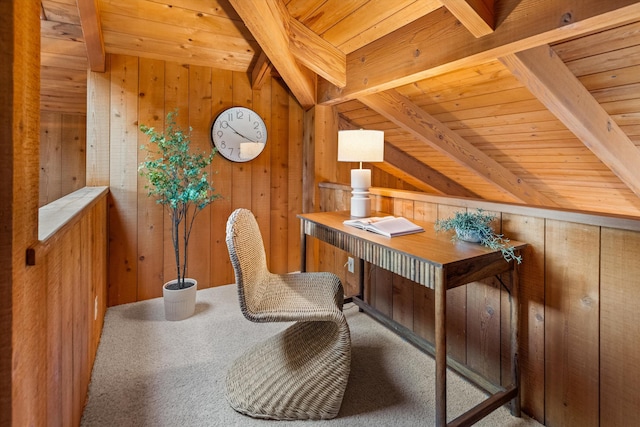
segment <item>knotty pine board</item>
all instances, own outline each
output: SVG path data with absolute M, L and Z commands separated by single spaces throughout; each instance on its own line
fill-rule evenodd
M 73 257 L 73 246 L 80 243 L 71 239 L 68 233 L 63 238 L 60 244 L 62 255 L 62 262 L 60 278 L 61 296 L 61 303 L 59 307 L 62 314 L 62 323 L 61 327 L 62 333 L 61 340 L 62 350 L 60 355 L 61 359 L 61 366 L 60 377 L 58 386 L 62 397 L 62 418 L 72 423 L 77 416 L 73 411 L 79 406 L 73 401 L 74 397 L 73 392 L 75 384 L 73 365 L 73 318 L 77 314 L 73 312 L 73 272 L 77 267 L 76 261 Z
M 106 196 L 99 200 L 92 212 L 93 223 L 90 227 L 90 232 L 92 236 L 90 249 L 92 252 L 91 258 L 90 273 L 86 276 L 91 284 L 91 296 L 88 302 L 90 306 L 90 322 L 92 326 L 90 345 L 90 362 L 89 366 L 93 367 L 104 321 L 104 317 L 106 313 L 107 291 L 107 276 L 108 272 L 107 247 L 108 238 L 107 227 L 107 200 Z
M 414 314 L 413 291 L 413 282 L 399 275 L 391 275 L 391 285 L 392 297 L 391 308 L 392 312 L 391 316 L 393 320 L 404 326 L 410 330 L 414 330 Z
M 288 228 L 289 220 L 288 216 L 289 208 L 289 168 L 288 161 L 290 153 L 289 144 L 289 118 L 288 114 L 290 97 L 285 87 L 278 83 L 274 83 L 271 87 L 271 102 L 270 129 L 272 137 L 270 137 L 270 147 L 264 159 L 270 161 L 267 167 L 254 172 L 256 181 L 262 181 L 262 184 L 256 185 L 252 200 L 253 205 L 269 203 L 270 210 L 269 227 L 270 239 L 268 248 L 270 254 L 276 254 L 278 248 L 287 247 L 289 232 L 299 235 L 299 226 L 292 230 Z M 288 256 L 272 256 L 270 260 L 272 269 L 276 271 L 288 271 Z M 269 188 L 265 188 L 264 183 L 269 179 L 271 184 Z M 291 248 L 294 252 L 300 252 L 295 250 L 299 244 Z M 269 176 L 264 175 L 268 168 Z
M 110 269 L 109 304 L 113 305 L 137 301 L 137 270 L 138 266 L 137 241 L 137 177 L 138 141 L 137 137 L 138 79 L 138 57 L 113 55 L 111 63 L 111 110 L 109 115 L 111 144 L 110 149 L 110 170 L 109 257 Z
M 501 323 L 502 318 L 501 303 L 501 284 L 494 278 L 477 282 L 466 284 L 467 292 L 466 331 L 466 362 L 468 366 L 494 383 L 499 384 L 501 379 Z M 503 280 L 508 276 L 503 274 Z M 510 322 L 506 322 L 507 329 Z M 509 319 L 507 310 L 507 320 Z M 509 342 L 507 334 L 507 343 Z
M 315 254 L 317 254 L 317 258 L 314 257 L 316 266 L 318 266 L 313 270 L 306 269 L 312 271 L 331 271 L 337 274 L 342 270 L 336 268 L 337 263 L 336 260 L 336 256 L 338 249 L 331 245 L 322 241 L 318 241 L 318 245 Z M 324 200 L 324 207 L 330 211 L 339 209 L 340 203 L 339 193 L 330 193 L 331 196 Z
M 501 373 L 501 294 L 501 286 L 496 279 L 492 278 L 470 283 L 465 286 L 467 299 L 466 322 L 466 364 L 495 383 L 500 383 Z M 496 218 L 492 224 L 495 230 L 501 232 L 500 212 L 486 211 L 487 214 L 494 214 Z M 502 274 L 503 279 L 509 284 L 508 275 Z M 459 208 L 455 211 L 465 210 Z
M 412 285 L 414 294 L 414 317 L 413 328 L 414 332 L 431 343 L 435 343 L 435 294 L 433 290 L 415 283 Z M 438 217 L 438 204 L 419 201 L 413 201 L 413 218 L 417 220 L 425 221 L 434 223 Z
M 164 263 L 174 265 L 174 257 L 165 259 L 163 251 L 165 210 L 163 205 L 158 204 L 154 198 L 148 197 L 148 181 L 140 175 L 137 179 L 137 191 L 138 225 L 137 229 L 138 251 L 138 267 L 137 278 L 138 284 L 137 297 L 141 299 L 155 298 L 162 296 L 162 289 L 157 282 L 163 283 L 171 279 L 164 280 Z M 165 86 L 165 70 L 163 61 L 140 58 L 139 83 L 139 110 L 138 125 L 144 125 L 160 130 L 165 128 L 165 115 L 163 105 L 163 93 L 152 89 L 156 85 Z M 145 145 L 154 150 L 155 145 L 151 145 L 148 136 L 138 130 L 137 135 L 137 146 Z M 138 165 L 148 157 L 147 150 L 138 150 L 137 155 Z
M 39 207 L 58 199 L 62 196 L 62 152 L 61 148 L 62 140 L 62 118 L 61 114 L 54 112 L 42 112 L 40 122 L 40 172 L 39 195 Z
M 545 234 L 545 424 L 558 425 L 599 426 L 599 281 L 600 231 L 598 227 L 547 219 Z
M 637 347 L 640 342 L 640 313 L 637 308 L 637 302 L 640 298 L 640 262 L 640 232 L 629 232 L 603 227 L 601 234 L 601 252 L 602 256 L 600 277 L 601 279 L 600 290 L 600 419 L 601 425 L 614 426 L 628 425 L 630 420 L 640 420 L 640 354 Z
M 83 255 L 82 251 L 85 249 L 85 258 L 87 252 L 82 240 L 82 223 L 88 218 L 84 216 L 68 233 L 68 238 L 70 242 L 70 251 L 67 255 L 72 264 L 70 280 L 62 285 L 70 288 L 70 302 L 72 315 L 70 332 L 72 336 L 73 346 L 71 347 L 73 384 L 72 391 L 73 425 L 79 425 L 87 392 L 88 380 L 86 376 L 90 371 L 87 366 L 88 350 L 87 332 L 88 324 L 88 317 L 86 300 L 89 286 L 84 279 Z
M 191 65 L 189 69 L 189 108 L 180 112 L 188 117 L 188 125 L 191 129 L 191 147 L 194 152 L 201 152 L 205 154 L 211 153 L 210 134 L 210 128 L 212 117 L 212 108 L 211 104 L 212 94 L 212 77 L 211 68 Z M 193 230 L 190 236 L 187 271 L 187 277 L 192 277 L 198 281 L 198 289 L 211 288 L 211 266 L 209 262 L 211 258 L 211 230 L 210 211 L 213 206 L 209 205 L 198 213 L 193 224 Z M 209 179 L 216 180 L 210 165 L 207 169 Z M 171 280 L 177 276 L 169 276 L 165 281 Z
M 140 40 L 139 44 L 132 45 L 130 34 L 114 32 L 109 28 L 102 27 L 106 46 L 110 47 L 111 44 L 119 45 L 116 53 L 136 56 L 140 54 L 157 59 L 180 63 L 185 61 L 185 48 L 176 42 L 175 38 L 171 38 L 176 32 L 171 30 L 177 26 L 156 21 L 149 25 L 145 30 L 151 29 L 156 35 L 163 27 L 169 30 L 159 37 L 157 35 L 150 38 Z M 248 69 L 247 65 L 252 59 L 255 42 L 247 43 L 245 39 L 237 38 L 232 41 L 236 50 L 233 55 L 199 43 L 190 43 L 188 47 L 189 61 L 190 65 L 209 67 L 213 64 L 224 62 L 229 68 L 237 72 L 246 73 Z M 101 14 L 101 22 L 105 23 L 109 22 L 119 26 L 124 22 L 129 21 L 137 24 L 139 19 L 130 19 L 121 15 L 117 17 Z M 219 40 L 224 45 L 225 39 L 218 34 L 210 34 L 206 36 Z M 184 34 L 189 31 L 180 31 L 182 34 L 173 37 L 193 37 L 193 26 L 189 35 Z M 242 45 L 246 49 L 240 50 Z
M 393 315 L 393 274 L 389 271 L 373 265 L 366 263 L 369 269 L 370 284 L 371 290 L 371 300 L 370 304 L 376 309 L 391 319 Z
M 223 196 L 214 202 L 210 209 L 211 232 L 211 282 L 214 286 L 232 283 L 236 283 L 226 244 L 226 222 L 232 211 L 232 200 L 230 196 L 232 194 L 233 184 L 231 177 L 232 164 L 217 153 L 213 160 L 212 165 L 214 184 L 217 193 Z M 211 102 L 212 114 L 211 123 L 223 111 L 233 105 L 233 71 L 212 69 L 212 98 Z
M 413 290 L 413 313 L 414 317 L 413 322 L 413 330 L 415 333 L 431 343 L 435 343 L 435 295 L 434 290 L 413 282 L 412 286 Z
M 518 267 L 520 277 L 519 284 L 520 301 L 514 301 L 519 304 L 520 312 L 520 345 L 519 356 L 520 378 L 522 387 L 520 392 L 522 407 L 525 411 L 537 420 L 544 420 L 544 389 L 545 385 L 544 366 L 544 344 L 545 306 L 544 264 L 545 219 L 530 216 L 502 213 L 502 230 L 505 235 L 514 240 L 527 242 L 528 246 L 522 251 L 523 261 Z M 509 342 L 507 329 L 509 308 L 508 295 L 503 290 L 502 295 L 502 338 L 503 344 Z M 510 354 L 503 346 L 502 354 L 503 378 L 510 378 L 504 370 L 509 364 L 504 358 Z
M 201 16 L 194 14 L 192 10 L 177 6 L 169 7 L 161 2 L 146 2 L 139 4 L 133 4 L 125 0 L 114 0 L 107 2 L 101 2 L 100 12 L 106 16 L 111 15 L 130 17 L 154 17 L 155 21 L 149 21 L 148 25 L 158 41 L 167 36 L 174 36 L 173 33 L 167 34 L 159 29 L 154 29 L 153 23 L 157 21 L 164 22 L 179 22 L 185 27 L 208 32 L 213 24 L 220 31 L 215 34 L 238 38 L 243 38 L 250 35 L 247 29 L 239 27 L 237 16 L 236 20 L 230 19 L 226 13 L 226 7 L 224 12 L 214 6 L 210 8 L 203 6 L 202 12 L 207 12 Z
M 326 106 L 318 105 L 314 107 L 315 113 L 313 144 L 314 153 L 313 158 L 314 162 L 313 169 L 314 183 L 315 181 L 314 192 L 317 192 L 317 184 L 320 182 L 338 182 L 338 176 L 344 177 L 350 176 L 351 163 L 337 161 L 337 137 L 339 129 L 337 111 L 333 108 Z M 314 210 L 326 210 L 316 206 Z M 340 175 L 343 170 L 344 175 Z
M 86 185 L 91 186 L 108 186 L 110 174 L 109 169 L 109 123 L 110 93 L 110 83 L 111 55 L 106 55 L 105 62 L 105 72 L 101 73 L 88 71 L 87 84 L 87 118 L 86 169 Z
M 433 203 L 418 201 L 414 201 L 414 219 L 434 223 L 437 219 L 437 211 L 438 207 L 437 204 Z
M 554 51 L 566 62 L 589 57 L 606 52 L 616 51 L 626 46 L 640 43 L 640 38 L 638 30 L 640 27 L 640 23 L 635 22 L 621 26 L 587 36 L 587 44 L 584 38 L 576 38 L 553 44 Z
M 2 152 L 0 156 L 0 181 L 2 185 L 0 192 L 0 215 L 3 219 L 0 229 L 0 264 L 3 274 L 0 286 L 5 296 L 0 304 L 0 327 L 3 331 L 0 338 L 0 424 L 29 425 L 41 425 L 46 423 L 46 399 L 39 400 L 45 387 L 46 373 L 43 361 L 46 356 L 46 331 L 41 328 L 46 320 L 46 290 L 42 285 L 42 270 L 40 266 L 26 266 L 24 257 L 25 251 L 37 243 L 39 136 L 40 132 L 39 115 L 39 18 L 40 5 L 33 2 L 4 2 L 0 7 L 4 24 L 0 30 L 3 71 L 0 75 L 0 103 L 3 113 L 0 123 L 3 135 Z
M 298 107 L 297 103 L 293 97 L 289 94 L 288 107 L 289 124 L 288 122 L 289 136 L 288 163 L 288 210 L 287 214 L 288 218 L 288 235 L 287 246 L 291 248 L 299 247 L 300 243 L 300 238 L 299 234 L 300 222 L 296 215 L 300 212 L 298 208 L 302 203 L 303 186 L 304 156 L 303 139 L 305 135 L 304 128 L 304 111 Z M 300 267 L 300 257 L 298 252 L 290 249 L 287 261 L 288 271 L 297 271 Z
M 86 180 L 86 116 L 78 114 L 68 114 L 56 112 L 44 111 L 41 114 L 40 141 L 40 172 L 39 195 L 39 206 L 43 206 L 58 199 L 63 196 L 85 186 Z
M 288 127 L 287 118 L 287 113 L 283 113 L 279 102 L 274 101 L 274 98 L 281 96 L 277 88 L 278 86 L 273 79 L 265 79 L 260 90 L 251 90 L 253 109 L 263 118 L 267 132 L 267 143 L 260 155 L 250 162 L 251 166 L 251 198 L 250 207 L 261 226 L 269 268 L 275 271 L 287 271 L 286 259 L 271 255 L 277 253 L 277 247 L 286 247 L 286 242 L 282 244 L 282 240 L 287 238 L 287 226 L 283 227 L 279 235 L 277 229 L 282 228 L 280 224 L 274 225 L 273 218 L 279 216 L 272 214 L 274 203 L 271 187 L 275 182 L 276 176 L 272 176 L 271 172 L 281 168 L 272 168 L 272 160 L 276 165 L 281 164 L 278 156 L 273 154 L 279 152 L 276 148 L 283 139 L 286 147 L 288 133 L 278 134 L 280 126 Z M 285 160 L 282 164 L 286 164 Z M 286 187 L 282 190 L 286 191 Z
M 64 331 L 63 324 L 63 318 L 71 314 L 70 310 L 61 310 L 64 297 L 61 280 L 62 251 L 58 249 L 50 251 L 48 256 L 43 260 L 42 273 L 45 280 L 47 294 L 46 301 L 46 331 L 47 355 L 46 359 L 47 383 L 46 396 L 47 420 L 53 425 L 71 425 L 70 411 L 63 411 L 63 398 L 65 391 L 72 388 L 61 388 L 60 379 L 72 377 L 68 375 L 63 375 L 62 351 L 66 346 L 62 339 Z
M 61 146 L 62 152 L 62 165 L 61 194 L 65 195 L 81 188 L 85 187 L 86 179 L 86 116 L 77 114 L 62 114 L 62 142 Z
M 447 351 L 450 356 L 462 363 L 466 363 L 467 359 L 467 350 L 466 346 L 467 336 L 467 294 L 468 286 L 460 286 L 446 292 L 446 302 L 447 318 L 446 322 L 447 334 Z M 438 205 L 438 219 L 444 219 L 453 216 L 456 211 L 465 210 L 464 208 L 458 206 Z

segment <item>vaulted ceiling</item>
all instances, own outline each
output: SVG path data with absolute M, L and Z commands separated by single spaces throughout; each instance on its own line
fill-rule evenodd
M 42 109 L 86 114 L 86 70 L 103 71 L 106 53 L 126 54 L 251 73 L 254 87 L 259 88 L 264 76 L 278 75 L 305 109 L 317 104 L 336 106 L 343 128 L 364 128 L 385 130 L 385 162 L 378 167 L 423 191 L 504 201 L 640 216 L 640 2 L 626 0 L 303 0 L 100 0 L 94 1 L 42 0 Z

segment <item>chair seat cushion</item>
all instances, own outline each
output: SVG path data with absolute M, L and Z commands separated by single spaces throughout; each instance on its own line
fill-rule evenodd
M 242 313 L 250 320 L 257 322 L 292 321 L 338 321 L 343 316 L 342 311 L 344 292 L 339 278 L 332 273 L 320 272 L 310 273 L 274 274 L 268 275 L 268 285 L 264 286 L 260 298 Z

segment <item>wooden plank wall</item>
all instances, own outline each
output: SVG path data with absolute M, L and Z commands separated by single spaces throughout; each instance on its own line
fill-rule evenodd
M 256 216 L 262 232 L 270 267 L 275 273 L 299 270 L 299 225 L 295 216 L 302 208 L 302 167 L 296 167 L 302 164 L 303 112 L 278 79 L 268 79 L 260 90 L 252 90 L 248 74 L 121 55 L 108 55 L 107 73 L 102 74 L 90 73 L 88 80 L 88 146 L 91 150 L 87 165 L 87 182 L 110 186 L 109 306 L 161 296 L 163 283 L 174 278 L 175 274 L 167 216 L 157 204 L 146 196 L 145 183 L 136 171 L 145 154 L 138 149 L 148 138 L 137 129 L 140 123 L 162 127 L 167 113 L 177 108 L 179 125 L 193 127 L 192 144 L 203 150 L 210 150 L 210 124 L 220 112 L 231 106 L 243 106 L 255 109 L 265 121 L 269 137 L 265 150 L 256 160 L 245 163 L 233 163 L 218 155 L 212 165 L 211 176 L 217 190 L 223 197 L 199 214 L 190 243 L 189 276 L 196 278 L 200 289 L 235 282 L 225 242 L 226 219 L 233 210 L 240 207 L 251 209 Z M 99 107 L 106 99 L 110 108 Z M 108 140 L 109 150 L 103 147 Z
M 40 120 L 40 164 L 39 207 L 47 204 L 86 185 L 86 115 L 70 114 L 55 112 L 41 111 Z
M 107 192 L 75 217 L 60 230 L 36 247 L 36 265 L 40 271 L 39 279 L 46 296 L 45 307 L 46 321 L 34 332 L 46 345 L 46 358 L 37 362 L 46 366 L 46 383 L 42 385 L 37 404 L 45 410 L 48 425 L 70 426 L 79 425 L 87 394 L 92 369 L 101 334 L 106 307 L 107 285 Z
M 414 192 L 374 188 L 374 209 L 430 222 L 449 216 L 457 210 L 482 208 L 498 215 L 497 227 L 508 237 L 529 243 L 520 270 L 521 345 L 519 350 L 522 379 L 522 405 L 526 413 L 548 426 L 628 426 L 640 420 L 640 357 L 636 348 L 640 338 L 640 316 L 636 307 L 640 291 L 640 219 L 531 208 L 522 206 L 428 195 Z M 448 295 L 448 352 L 455 358 L 468 364 L 492 380 L 500 380 L 508 370 L 508 297 L 495 280 L 456 289 Z M 433 341 L 433 291 L 383 271 L 371 269 L 364 296 L 374 307 L 428 340 Z M 326 210 L 348 210 L 349 187 L 335 184 L 321 184 L 321 205 Z M 337 272 L 347 284 L 353 282 L 343 267 L 348 254 L 323 245 L 318 255 L 330 261 L 317 261 L 317 267 Z
M 26 266 L 25 259 L 26 250 L 37 243 L 38 205 L 39 115 L 39 22 L 40 4 L 36 2 L 0 2 L 0 14 L 2 21 L 0 28 L 0 129 L 2 136 L 0 147 L 0 277 L 0 291 L 2 295 L 0 302 L 0 426 L 37 426 L 46 424 L 45 403 L 39 400 L 42 394 L 45 375 L 43 361 L 46 356 L 46 334 L 41 328 L 46 318 L 44 307 L 45 290 L 40 277 L 40 267 Z

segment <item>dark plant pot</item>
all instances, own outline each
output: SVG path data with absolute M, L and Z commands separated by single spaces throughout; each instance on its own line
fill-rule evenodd
M 163 293 L 165 313 L 166 320 L 175 321 L 182 320 L 192 316 L 195 311 L 195 307 L 197 288 L 197 282 L 195 279 L 186 278 L 185 283 L 188 287 L 181 289 L 171 289 L 177 285 L 177 278 L 164 284 L 163 289 Z M 191 283 L 191 286 L 188 286 Z

